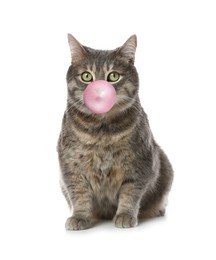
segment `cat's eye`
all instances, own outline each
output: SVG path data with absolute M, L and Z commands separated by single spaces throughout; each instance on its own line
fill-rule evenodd
M 85 82 L 89 82 L 93 80 L 93 77 L 91 73 L 86 71 L 81 74 L 81 79 Z
M 107 81 L 111 82 L 115 82 L 119 80 L 120 76 L 121 75 L 117 72 L 114 71 L 110 73 L 109 74 L 107 78 Z

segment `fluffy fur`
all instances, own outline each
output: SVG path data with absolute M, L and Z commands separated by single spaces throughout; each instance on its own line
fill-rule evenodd
M 69 206 L 73 213 L 66 221 L 66 230 L 79 230 L 91 227 L 96 219 L 107 218 L 113 220 L 116 227 L 133 227 L 137 225 L 139 217 L 151 217 L 164 215 L 167 197 L 171 187 L 173 176 L 173 172 L 170 162 L 165 154 L 155 141 L 150 129 L 147 117 L 140 103 L 138 93 L 139 85 L 138 74 L 134 65 L 135 53 L 137 42 L 135 34 L 130 37 L 123 46 L 114 50 L 104 51 L 92 49 L 82 45 L 72 36 L 68 35 L 72 58 L 72 62 L 67 74 L 68 95 L 67 108 L 64 114 L 58 145 L 58 149 L 61 172 L 61 187 Z M 113 85 L 117 93 L 116 105 L 107 113 L 98 115 L 91 112 L 86 108 L 83 102 L 83 92 L 88 83 L 83 81 L 81 76 L 84 71 L 90 72 L 94 80 L 106 80 L 110 72 L 114 71 L 119 73 L 120 77 Z

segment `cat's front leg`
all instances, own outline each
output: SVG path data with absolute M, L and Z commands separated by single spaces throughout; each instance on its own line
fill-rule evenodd
M 125 182 L 122 186 L 120 191 L 118 205 L 117 211 L 113 221 L 114 221 L 116 227 L 121 228 L 128 228 L 137 226 L 138 222 L 138 218 L 137 218 L 139 210 L 140 202 L 142 195 L 142 189 L 135 187 L 134 183 L 129 183 Z
M 92 211 L 93 213 L 93 207 L 92 196 L 91 191 L 87 182 L 82 176 L 78 176 L 80 177 L 73 178 L 73 184 L 67 186 L 67 190 L 73 205 L 73 215 L 66 220 L 65 226 L 66 230 L 82 230 L 87 229 L 91 227 L 93 222 Z
M 85 216 L 72 215 L 74 216 L 69 217 L 66 222 L 65 225 L 66 230 L 82 230 L 90 228 L 92 225 L 90 218 L 86 218 Z
M 90 228 L 92 225 L 92 217 L 91 210 L 88 209 L 91 208 L 91 202 L 90 202 L 82 197 L 83 198 L 77 198 L 76 204 L 75 202 L 73 205 L 73 215 L 66 220 L 65 226 L 66 230 L 82 230 Z

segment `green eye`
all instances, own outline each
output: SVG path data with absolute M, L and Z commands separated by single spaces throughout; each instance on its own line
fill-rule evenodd
M 112 72 L 108 75 L 107 80 L 110 82 L 115 82 L 119 80 L 120 76 L 121 75 L 117 72 Z
M 86 82 L 89 82 L 93 80 L 93 76 L 92 75 L 90 72 L 83 72 L 81 75 L 82 80 Z

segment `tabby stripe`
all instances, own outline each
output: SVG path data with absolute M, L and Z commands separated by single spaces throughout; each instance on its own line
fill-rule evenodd
M 133 179 L 128 179 L 130 178 L 126 179 L 122 182 L 122 186 L 126 184 L 130 184 L 135 183 L 135 180 Z

